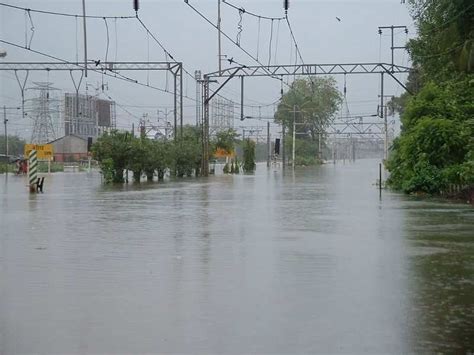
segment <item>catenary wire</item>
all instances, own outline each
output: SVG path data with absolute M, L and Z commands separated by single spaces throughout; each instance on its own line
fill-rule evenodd
M 52 15 L 68 17 L 79 17 L 83 18 L 84 17 L 94 19 L 103 19 L 104 17 L 108 19 L 132 19 L 136 17 L 134 16 L 102 16 L 86 15 L 86 16 L 79 14 L 64 13 L 51 11 L 41 10 L 21 7 L 5 3 L 0 3 L 0 6 L 6 7 L 29 12 L 45 14 Z
M 109 72 L 97 69 L 92 69 L 88 68 L 88 70 L 111 77 L 122 80 L 141 86 L 146 87 L 169 94 L 173 94 L 173 92 L 155 86 L 142 83 L 137 80 L 124 75 L 119 73 L 112 70 L 108 70 Z M 20 45 L 6 40 L 0 39 L 0 42 L 11 46 L 30 51 L 30 52 L 56 60 L 60 62 L 76 66 L 85 69 L 85 67 L 78 63 L 74 63 L 69 61 L 37 50 L 31 49 L 26 48 Z M 182 97 L 192 101 L 196 101 L 196 99 L 191 97 L 185 96 Z M 113 73 L 114 75 L 110 74 Z
M 234 8 L 235 10 L 242 11 L 246 14 L 260 19 L 271 20 L 277 20 L 277 21 L 286 19 L 284 18 L 286 17 L 271 17 L 257 14 L 250 11 L 242 7 L 239 7 L 233 4 L 227 0 L 222 0 L 222 2 L 230 7 Z

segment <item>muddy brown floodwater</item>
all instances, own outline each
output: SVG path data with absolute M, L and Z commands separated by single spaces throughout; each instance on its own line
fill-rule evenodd
M 55 353 L 365 353 L 437 352 L 458 353 L 474 352 L 474 209 L 467 205 L 415 198 L 388 192 L 379 193 L 373 185 L 378 174 L 378 161 L 368 160 L 345 165 L 339 164 L 283 172 L 260 165 L 255 175 L 216 176 L 205 179 L 189 179 L 159 183 L 110 187 L 102 186 L 99 173 L 57 173 L 46 178 L 44 195 L 27 194 L 25 177 L 0 176 L 0 354 Z

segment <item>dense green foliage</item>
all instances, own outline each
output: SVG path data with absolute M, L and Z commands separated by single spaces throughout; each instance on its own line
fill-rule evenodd
M 235 130 L 233 129 L 229 129 L 224 131 L 219 132 L 216 134 L 216 138 L 214 144 L 213 151 L 214 151 L 219 148 L 224 150 L 230 153 L 234 151 L 234 147 L 236 142 L 237 142 L 237 137 L 239 136 Z
M 133 155 L 132 149 L 137 145 L 131 143 L 136 139 L 128 132 L 114 131 L 110 133 L 105 133 L 93 144 L 92 149 L 93 157 L 99 162 L 105 181 L 119 183 L 124 182 L 124 170 L 130 166 Z
M 293 82 L 290 89 L 283 97 L 278 107 L 275 117 L 276 122 L 280 123 L 285 126 L 288 133 L 287 142 L 292 141 L 293 125 L 294 121 L 296 124 L 296 132 L 297 136 L 296 151 L 296 164 L 301 164 L 306 165 L 318 163 L 319 146 L 324 147 L 324 134 L 321 134 L 333 120 L 336 113 L 342 101 L 341 93 L 337 90 L 334 78 L 315 78 L 311 80 L 307 79 L 298 79 Z
M 64 170 L 64 165 L 61 163 L 56 163 L 52 162 L 49 168 L 51 173 L 58 172 L 63 172 Z M 47 173 L 48 171 L 48 163 L 46 162 L 39 162 L 38 167 L 38 172 L 41 173 Z
M 24 152 L 24 145 L 27 143 L 23 139 L 17 136 L 12 135 L 8 135 L 8 139 L 9 155 L 14 156 L 22 156 Z M 0 154 L 5 154 L 5 137 L 4 135 L 0 135 Z
M 201 155 L 201 146 L 199 140 L 199 132 L 195 127 L 185 126 L 183 130 L 183 134 L 174 141 L 166 141 L 152 140 L 145 137 L 133 137 L 129 132 L 118 132 L 106 133 L 99 138 L 92 148 L 93 156 L 99 163 L 105 182 L 123 183 L 125 179 L 124 173 L 126 169 L 132 171 L 134 180 L 139 182 L 142 176 L 146 176 L 147 180 L 152 181 L 155 175 L 160 180 L 164 178 L 166 171 L 170 170 L 170 174 L 178 177 L 189 176 L 200 173 Z
M 255 158 L 255 153 L 256 143 L 250 139 L 246 139 L 244 142 L 243 149 L 243 164 L 242 168 L 245 173 L 253 172 L 254 171 L 256 167 Z
M 11 173 L 16 173 L 17 169 L 16 165 L 14 164 L 5 164 L 4 162 L 0 162 L 0 174 L 4 174 L 7 170 L 8 168 L 8 172 Z
M 469 1 L 461 0 L 420 1 L 411 0 L 410 5 L 419 30 L 419 37 L 409 42 L 409 50 L 416 68 L 410 75 L 407 84 L 416 96 L 410 97 L 407 93 L 392 101 L 392 109 L 401 113 L 402 131 L 401 136 L 395 140 L 387 166 L 391 174 L 388 182 L 392 187 L 409 192 L 439 193 L 445 191 L 453 184 L 467 188 L 474 184 L 474 76 L 472 72 L 474 68 L 474 52 L 472 46 L 474 35 L 474 7 Z
M 415 67 L 421 70 L 421 77 L 427 81 L 444 82 L 474 71 L 474 50 L 473 46 L 474 34 L 474 7 L 471 0 L 410 0 L 410 8 L 418 29 L 418 37 L 409 42 L 409 50 Z
M 172 171 L 179 177 L 196 175 L 200 174 L 201 157 L 202 151 L 200 140 L 200 131 L 196 127 L 188 126 L 184 126 L 183 135 L 176 140 L 172 146 L 170 153 L 172 165 L 171 164 Z

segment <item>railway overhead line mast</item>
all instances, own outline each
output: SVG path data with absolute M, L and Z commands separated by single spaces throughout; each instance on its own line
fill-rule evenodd
M 86 71 L 95 72 L 101 74 L 105 74 L 132 83 L 139 83 L 134 79 L 126 76 L 121 72 L 130 71 L 137 72 L 159 71 L 170 72 L 173 76 L 173 89 L 172 93 L 174 97 L 173 105 L 174 107 L 174 137 L 178 136 L 177 128 L 179 120 L 180 133 L 182 133 L 183 121 L 183 66 L 182 62 L 134 62 L 130 61 L 112 62 L 89 61 L 87 64 L 62 61 L 64 62 L 0 62 L 0 71 L 13 71 L 17 77 L 21 92 L 23 101 L 24 101 L 24 92 L 25 86 L 29 73 L 35 71 L 48 71 L 46 72 L 58 71 L 69 72 L 78 96 L 83 77 Z M 23 84 L 18 78 L 18 73 L 25 72 L 25 79 Z M 80 72 L 79 78 L 74 79 L 73 72 Z
M 241 81 L 241 119 L 244 118 L 244 77 L 265 77 L 280 78 L 281 81 L 286 76 L 308 76 L 308 77 L 320 75 L 362 75 L 373 74 L 380 75 L 381 81 L 381 108 L 384 104 L 384 77 L 386 74 L 393 78 L 398 84 L 411 94 L 410 91 L 394 74 L 409 73 L 412 69 L 408 67 L 393 64 L 381 63 L 329 63 L 327 64 L 307 64 L 285 65 L 266 65 L 244 66 L 232 67 L 205 74 L 201 80 L 203 97 L 202 122 L 202 147 L 203 151 L 202 168 L 203 175 L 207 176 L 209 172 L 209 108 L 211 99 L 231 80 L 236 77 L 239 77 Z M 210 96 L 210 83 L 217 83 L 218 78 L 226 79 Z M 379 117 L 387 120 L 386 114 L 380 109 Z

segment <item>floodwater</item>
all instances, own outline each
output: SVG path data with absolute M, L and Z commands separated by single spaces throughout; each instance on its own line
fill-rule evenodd
M 420 199 L 383 191 L 381 198 L 374 184 L 378 174 L 378 161 L 368 160 L 344 165 L 340 164 L 282 172 L 278 169 L 259 166 L 256 175 L 225 176 L 113 187 L 102 186 L 99 173 L 57 173 L 46 178 L 44 195 L 28 195 L 24 177 L 0 177 L 0 354 L 114 353 L 388 353 L 415 352 L 474 353 L 474 209 L 468 205 Z

